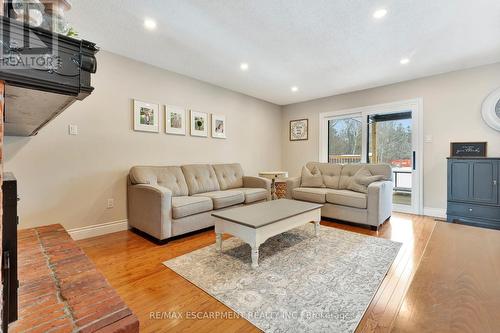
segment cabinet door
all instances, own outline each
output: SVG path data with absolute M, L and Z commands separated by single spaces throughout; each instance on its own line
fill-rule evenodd
M 461 201 L 468 201 L 470 198 L 469 192 L 471 187 L 470 181 L 471 169 L 471 162 L 466 160 L 462 161 L 458 160 L 449 160 L 448 167 L 448 200 Z
M 489 160 L 491 161 L 474 161 L 471 165 L 471 180 L 470 199 L 475 202 L 495 204 L 497 203 L 498 195 L 497 183 L 498 169 L 498 165 L 497 161 Z

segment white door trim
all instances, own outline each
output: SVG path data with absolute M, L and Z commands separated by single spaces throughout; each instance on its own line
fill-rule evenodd
M 414 196 L 417 200 L 415 208 L 408 210 L 408 207 L 404 207 L 398 205 L 394 207 L 395 210 L 418 214 L 423 214 L 423 98 L 417 98 L 380 104 L 341 110 L 325 112 L 319 114 L 319 153 L 318 160 L 321 162 L 328 162 L 328 119 L 334 117 L 352 117 L 359 115 L 364 119 L 362 125 L 363 137 L 366 138 L 366 119 L 368 115 L 373 114 L 401 112 L 403 110 L 411 110 L 417 130 L 412 132 L 412 140 L 415 144 L 416 156 L 417 161 L 416 166 L 418 170 L 416 180 L 418 187 Z M 366 142 L 362 143 L 362 162 L 366 162 Z

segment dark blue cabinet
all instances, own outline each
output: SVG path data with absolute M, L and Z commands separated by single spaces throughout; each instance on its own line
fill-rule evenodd
M 498 182 L 500 178 L 500 158 L 479 158 L 475 159 L 453 158 L 448 158 L 448 191 L 447 220 L 450 222 L 456 222 L 491 228 L 500 229 L 500 199 Z
M 468 201 L 470 198 L 470 180 L 471 162 L 467 161 L 457 160 L 459 161 L 450 160 L 448 166 L 448 200 L 459 201 Z

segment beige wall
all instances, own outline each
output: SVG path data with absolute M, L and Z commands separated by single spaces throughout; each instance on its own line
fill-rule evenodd
M 298 175 L 302 166 L 308 161 L 318 160 L 319 150 L 319 113 L 392 102 L 419 97 L 423 98 L 424 135 L 432 135 L 433 143 L 424 143 L 424 207 L 446 209 L 446 158 L 449 154 L 449 141 L 488 141 L 489 156 L 500 156 L 500 132 L 494 131 L 483 122 L 480 111 L 482 102 L 491 91 L 500 86 L 500 63 L 496 64 L 419 79 L 367 90 L 329 97 L 283 107 L 282 135 L 283 151 L 282 167 L 293 175 Z M 291 119 L 309 118 L 309 141 L 288 142 L 288 124 Z
M 19 205 L 21 228 L 53 223 L 62 223 L 67 229 L 126 219 L 126 174 L 131 166 L 139 164 L 157 165 L 208 162 L 241 162 L 246 173 L 253 176 L 262 170 L 281 168 L 281 110 L 278 106 L 244 95 L 106 52 L 99 52 L 98 57 L 98 71 L 94 78 L 95 92 L 82 102 L 77 102 L 53 121 L 36 136 L 29 138 L 5 137 L 5 170 L 14 172 L 18 178 L 21 201 Z M 137 132 L 132 131 L 132 98 L 165 104 L 183 105 L 200 111 L 227 115 L 227 140 L 168 135 L 164 133 L 163 108 L 161 114 L 161 132 L 156 134 Z M 76 124 L 79 128 L 79 136 L 68 136 L 68 124 Z M 108 198 L 115 198 L 115 208 L 106 209 Z
M 5 137 L 5 171 L 13 171 L 19 179 L 21 228 L 52 223 L 61 223 L 69 229 L 126 219 L 126 206 L 125 177 L 129 168 L 137 164 L 171 164 L 240 161 L 247 174 L 257 174 L 259 170 L 281 168 L 289 171 L 291 175 L 298 175 L 302 165 L 311 160 L 317 160 L 319 148 L 318 137 L 319 113 L 422 97 L 424 105 L 424 135 L 433 135 L 433 143 L 424 143 L 424 207 L 445 209 L 446 203 L 446 162 L 450 141 L 489 141 L 489 156 L 500 156 L 500 133 L 491 129 L 482 121 L 480 113 L 481 103 L 489 92 L 500 86 L 500 63 L 396 84 L 282 107 L 106 52 L 100 52 L 98 56 L 99 69 L 94 78 L 95 93 L 82 102 L 77 102 L 53 121 L 36 136 L 29 138 Z M 132 131 L 132 98 L 165 104 L 180 105 L 207 112 L 226 114 L 228 123 L 228 140 L 167 135 L 163 131 L 163 108 L 161 114 L 161 133 L 153 134 Z M 310 136 L 308 141 L 288 142 L 288 123 L 290 119 L 309 118 Z M 68 136 L 68 124 L 79 125 L 79 136 Z M 115 198 L 115 208 L 106 209 L 107 198 Z

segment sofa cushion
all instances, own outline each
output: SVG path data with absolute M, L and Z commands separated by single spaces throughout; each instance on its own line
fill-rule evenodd
M 356 192 L 348 190 L 330 190 L 326 195 L 326 201 L 333 204 L 352 207 L 356 208 L 367 209 L 367 195 L 363 193 Z
M 370 171 L 372 175 L 382 175 L 384 180 L 392 180 L 392 170 L 390 164 L 348 164 L 341 167 L 342 168 L 339 183 L 339 189 L 347 189 L 352 177 L 357 173 L 360 168 L 366 168 Z
M 326 201 L 326 194 L 329 190 L 325 188 L 312 188 L 301 187 L 293 189 L 292 194 L 293 199 L 310 202 L 319 203 L 325 203 Z
M 366 194 L 368 191 L 368 186 L 372 183 L 383 179 L 385 177 L 381 175 L 373 175 L 366 167 L 362 167 L 351 177 L 350 181 L 347 186 L 347 189 L 357 192 L 364 193 Z
M 136 166 L 131 168 L 129 175 L 130 182 L 135 185 L 138 184 L 149 184 L 154 185 L 156 184 L 167 188 L 172 191 L 172 196 L 188 196 L 188 187 L 183 173 L 180 166 Z
M 243 170 L 240 164 L 236 163 L 232 164 L 216 164 L 212 165 L 212 166 L 217 177 L 218 183 L 219 181 L 220 190 L 224 190 L 243 187 Z
M 318 187 L 316 188 L 325 187 L 321 173 L 315 165 L 312 170 L 309 170 L 305 165 L 302 169 L 301 176 L 301 187 Z
M 210 197 L 192 196 L 179 196 L 172 198 L 172 218 L 176 219 L 204 212 L 211 211 L 213 208 L 213 203 Z
M 267 200 L 268 192 L 266 189 L 260 188 L 240 188 L 237 190 L 243 192 L 245 199 L 244 203 L 245 202 L 246 204 L 264 200 Z
M 218 191 L 220 188 L 217 178 L 213 169 L 211 165 L 205 164 L 195 164 L 191 165 L 185 165 L 181 166 L 187 185 L 189 191 L 189 195 L 193 195 L 199 193 L 209 192 L 214 191 Z
M 338 164 L 324 163 L 314 162 L 310 162 L 305 165 L 310 171 L 316 166 L 320 172 L 322 176 L 324 185 L 328 188 L 337 189 L 339 188 L 339 181 L 342 169 L 342 165 Z
M 223 191 L 217 191 L 207 192 L 194 195 L 197 196 L 209 197 L 213 201 L 213 205 L 214 209 L 219 209 L 243 203 L 245 201 L 245 197 L 242 191 L 230 190 Z

